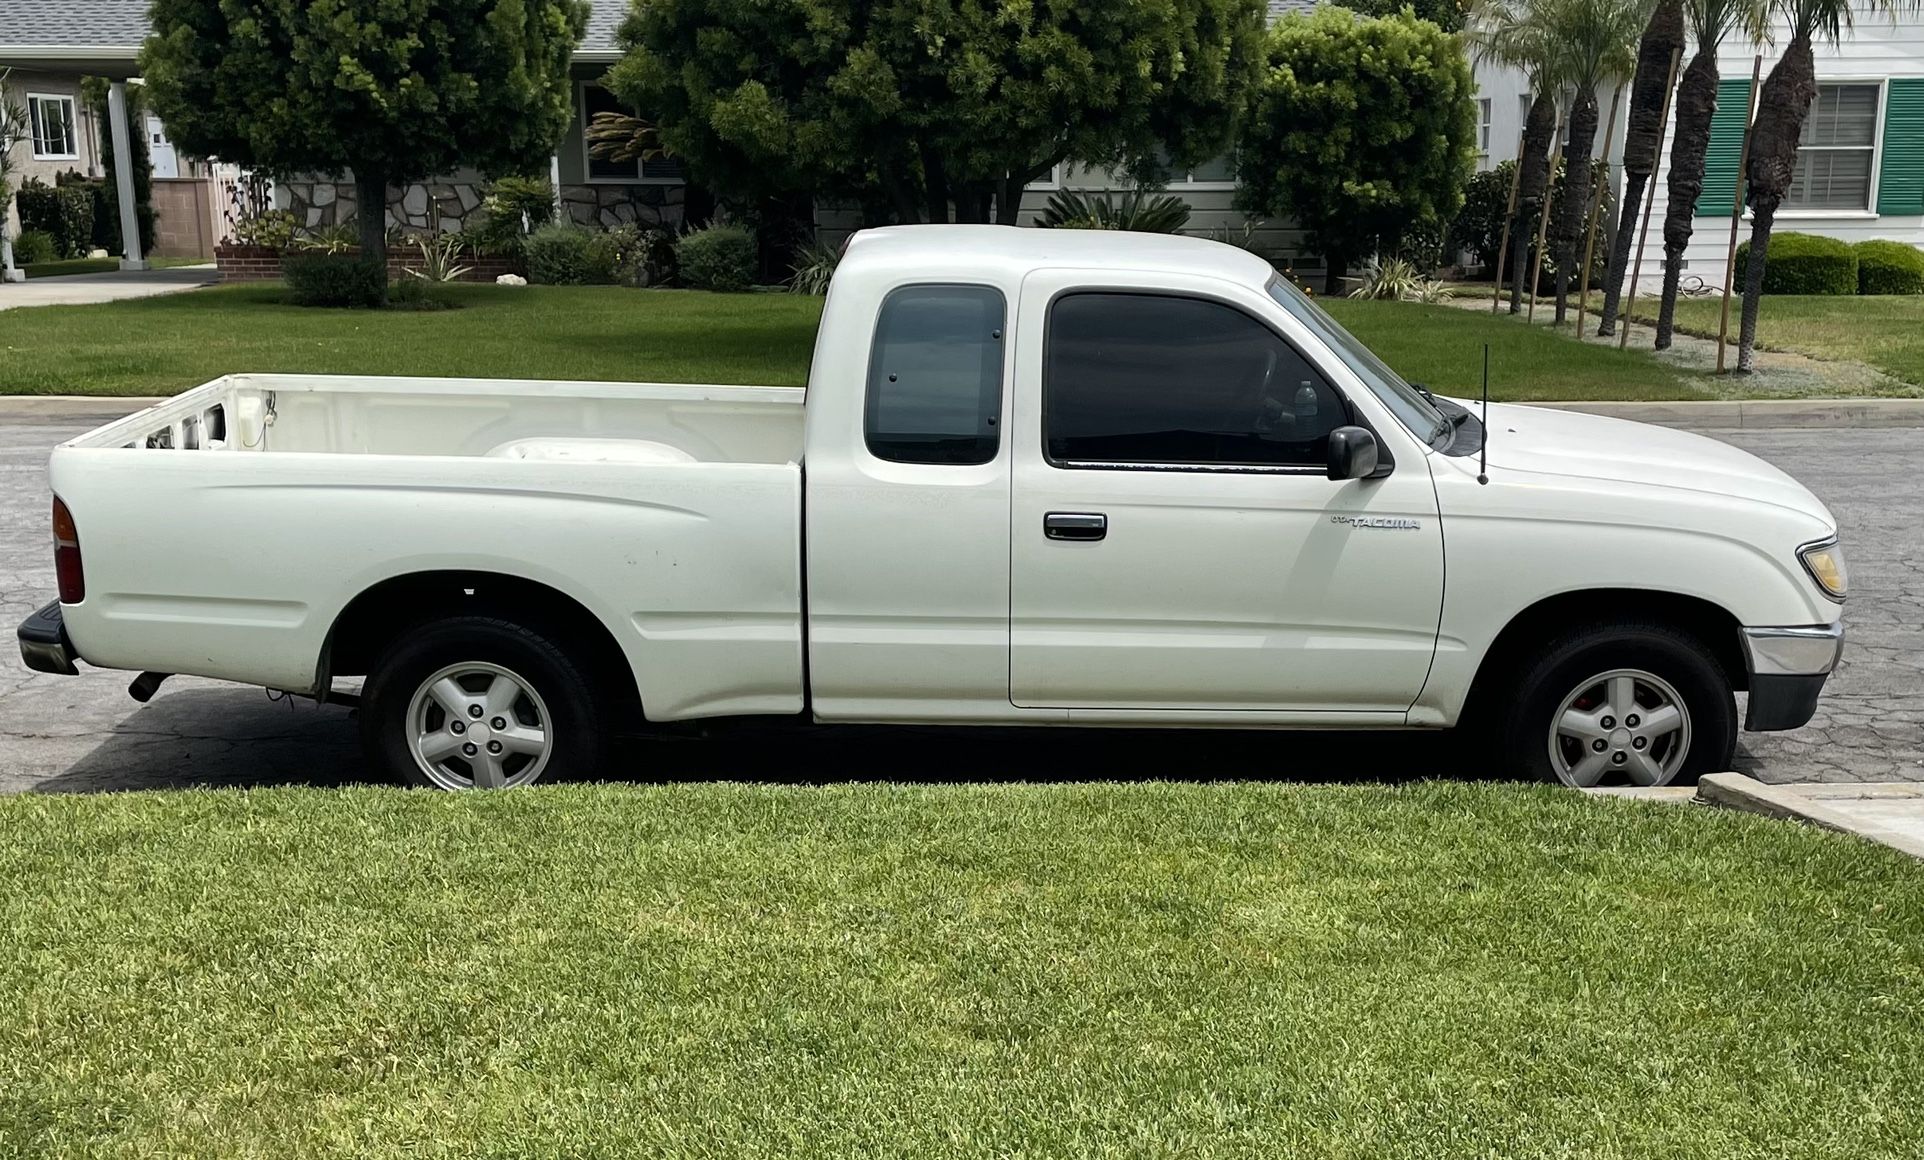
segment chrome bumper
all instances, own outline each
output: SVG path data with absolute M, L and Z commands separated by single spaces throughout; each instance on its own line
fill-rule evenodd
M 1799 728 L 1810 721 L 1825 683 L 1840 658 L 1845 632 L 1841 622 L 1822 626 L 1770 627 L 1742 628 L 1741 633 L 1749 675 L 1749 693 L 1744 728 L 1750 731 L 1775 731 Z

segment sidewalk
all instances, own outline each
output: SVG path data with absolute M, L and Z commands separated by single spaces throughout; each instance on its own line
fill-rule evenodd
M 30 279 L 23 283 L 0 283 L 0 310 L 31 306 L 95 304 L 181 292 L 213 284 L 220 278 L 213 263 L 204 266 L 179 267 L 138 272 L 113 272 Z
M 1697 800 L 1707 804 L 1800 821 L 1863 837 L 1924 860 L 1924 785 L 1900 783 L 1825 784 L 1767 784 L 1734 772 L 1705 775 L 1699 786 Z

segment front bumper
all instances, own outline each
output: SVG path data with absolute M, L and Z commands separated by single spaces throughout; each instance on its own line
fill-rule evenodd
M 64 627 L 61 603 L 56 600 L 30 615 L 17 627 L 17 637 L 23 662 L 34 671 L 64 675 L 79 675 L 75 662 L 77 655 Z
M 1840 658 L 1844 636 L 1844 626 L 1840 623 L 1816 626 L 1742 628 L 1741 633 L 1749 674 L 1748 706 L 1744 726 L 1747 731 L 1779 731 L 1800 728 L 1811 720 L 1826 680 Z

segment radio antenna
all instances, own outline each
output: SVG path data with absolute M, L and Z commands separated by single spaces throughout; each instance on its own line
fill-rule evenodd
M 1477 480 L 1480 485 L 1488 485 L 1487 466 L 1487 449 L 1491 436 L 1488 420 L 1489 386 L 1489 346 L 1487 341 L 1483 346 L 1482 381 L 1482 410 L 1483 438 L 1480 450 L 1480 465 Z

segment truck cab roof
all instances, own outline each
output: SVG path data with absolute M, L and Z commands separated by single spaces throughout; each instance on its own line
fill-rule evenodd
M 851 236 L 839 272 L 857 274 L 904 268 L 927 274 L 998 267 L 1005 282 L 1016 283 L 1033 270 L 1070 267 L 1141 271 L 1165 271 L 1216 277 L 1260 287 L 1275 275 L 1272 267 L 1260 257 L 1231 245 L 1183 235 L 1104 230 L 1026 228 L 1006 225 L 930 224 L 863 229 Z

